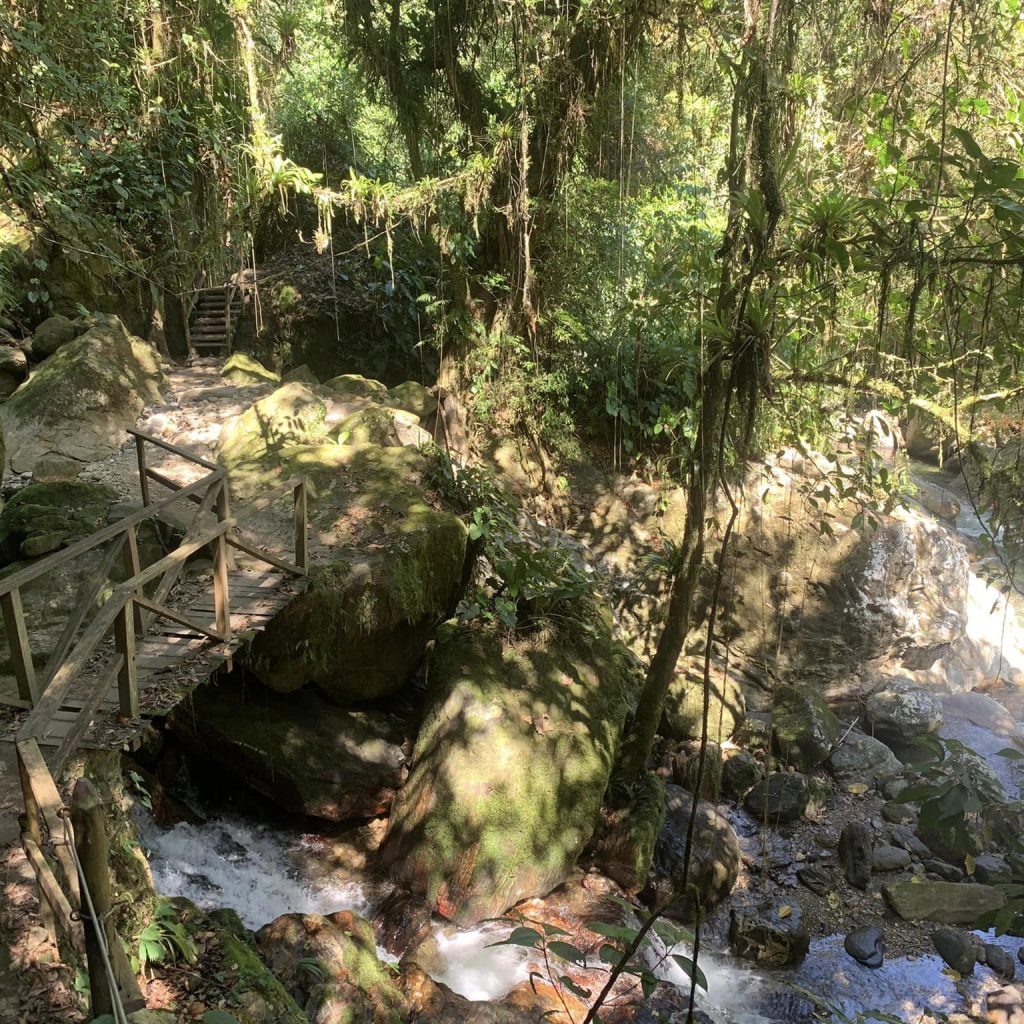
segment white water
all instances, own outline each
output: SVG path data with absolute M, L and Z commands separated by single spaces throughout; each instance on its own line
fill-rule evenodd
M 201 825 L 181 823 L 170 829 L 159 829 L 148 816 L 140 820 L 140 837 L 148 856 L 157 892 L 170 896 L 185 896 L 204 909 L 227 908 L 236 911 L 247 928 L 255 930 L 286 913 L 328 913 L 349 909 L 364 913 L 370 903 L 366 888 L 354 882 L 336 883 L 329 877 L 314 879 L 300 877 L 293 857 L 311 842 L 302 835 L 289 839 L 261 825 L 232 816 L 224 816 Z

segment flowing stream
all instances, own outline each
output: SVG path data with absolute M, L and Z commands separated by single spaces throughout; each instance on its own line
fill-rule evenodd
M 231 813 L 216 813 L 203 824 L 181 824 L 162 830 L 147 817 L 140 819 L 141 839 L 148 852 L 156 886 L 162 894 L 186 896 L 204 908 L 234 909 L 247 927 L 254 930 L 288 912 L 329 913 L 347 908 L 367 915 L 384 892 L 354 874 L 318 867 L 317 836 L 295 834 Z M 709 985 L 699 1002 L 727 1024 L 751 1024 L 788 1018 L 778 994 L 793 985 L 828 1001 L 844 1018 L 856 1020 L 856 1013 L 879 1009 L 907 1022 L 920 1022 L 926 1010 L 943 1013 L 983 1010 L 983 994 L 1002 985 L 990 971 L 981 969 L 958 987 L 937 956 L 887 958 L 880 969 L 864 968 L 845 953 L 841 934 L 813 940 L 809 955 L 798 968 L 768 976 L 720 954 L 702 953 L 700 963 Z M 432 937 L 436 954 L 429 969 L 434 978 L 471 1000 L 498 1000 L 528 976 L 527 953 L 519 948 L 491 945 L 507 935 L 507 927 L 493 924 L 464 930 L 437 923 Z M 941 735 L 962 741 L 984 757 L 1014 799 L 1020 794 L 1019 766 L 996 753 L 1022 736 L 1017 724 L 1024 710 L 1014 706 L 1012 691 L 1001 704 L 983 694 L 959 694 L 944 698 L 946 718 Z M 967 634 L 1024 667 L 1024 633 L 1015 613 L 996 589 L 972 572 L 969 589 Z M 689 989 L 688 976 L 660 951 L 655 953 L 662 979 Z M 981 531 L 962 513 L 957 528 L 970 538 Z M 990 934 L 984 939 L 999 942 L 1016 955 L 1021 939 L 995 938 Z

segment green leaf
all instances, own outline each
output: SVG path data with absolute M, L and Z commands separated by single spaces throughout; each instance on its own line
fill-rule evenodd
M 625 926 L 607 922 L 596 921 L 587 925 L 588 929 L 593 932 L 604 937 L 630 942 L 636 937 L 636 929 Z
M 1007 747 L 996 752 L 996 755 L 1011 760 L 1024 760 L 1024 752 L 1021 751 L 1014 748 Z
M 514 929 L 508 937 L 504 940 L 489 944 L 489 946 L 498 946 L 507 945 L 522 946 L 531 948 L 535 948 L 542 937 L 541 933 L 533 929 L 521 926 Z
M 562 959 L 582 966 L 586 966 L 586 958 L 584 953 L 572 944 L 554 939 L 547 944 L 547 949 Z
M 983 152 L 972 134 L 964 129 L 955 127 L 951 129 L 951 134 L 959 140 L 964 149 L 965 153 L 975 160 L 981 161 L 985 159 Z
M 706 991 L 708 986 L 706 977 L 699 967 L 694 964 L 693 960 L 680 954 L 672 954 L 672 959 L 676 962 L 698 987 L 702 988 Z
M 624 956 L 624 952 L 609 944 L 602 944 L 599 950 L 598 955 L 601 962 L 612 965 L 618 965 L 622 960 Z

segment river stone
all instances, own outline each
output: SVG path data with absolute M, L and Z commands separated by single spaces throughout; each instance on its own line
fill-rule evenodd
M 285 697 L 253 684 L 231 682 L 199 687 L 192 693 L 191 701 L 172 715 L 173 730 L 200 754 L 278 804 L 283 810 L 334 821 L 385 814 L 407 774 L 403 729 L 395 719 L 381 711 L 351 711 L 335 707 L 312 689 Z
M 701 739 L 704 700 L 703 659 L 686 663 L 675 675 L 665 701 L 660 730 L 663 735 L 680 740 Z M 726 672 L 718 667 L 713 667 L 710 679 L 710 697 L 708 723 L 708 738 L 718 744 L 729 740 L 741 726 L 745 718 L 745 700 L 740 680 L 735 672 Z
M 322 385 L 327 389 L 341 394 L 364 398 L 370 398 L 376 401 L 382 401 L 386 398 L 388 390 L 385 385 L 376 380 L 366 378 L 357 374 L 344 374 L 330 379 Z
M 779 907 L 770 903 L 765 903 L 750 909 L 732 909 L 729 934 L 731 951 L 742 959 L 749 960 L 764 968 L 781 968 L 798 963 L 808 952 L 810 940 L 809 933 L 803 924 L 799 907 L 791 906 L 787 916 L 780 918 Z
M 879 735 L 886 736 L 905 742 L 920 736 L 937 732 L 943 721 L 942 704 L 936 696 L 912 685 L 894 683 L 885 691 L 873 694 L 866 702 L 865 711 L 867 720 Z
M 883 886 L 883 894 L 894 911 L 905 920 L 928 920 L 944 924 L 975 925 L 983 915 L 1001 909 L 1005 902 L 1004 893 L 993 887 L 975 883 L 961 883 L 942 881 L 904 881 Z
M 61 315 L 54 315 L 43 321 L 33 333 L 31 346 L 33 358 L 38 362 L 52 355 L 60 348 L 73 340 L 83 332 L 84 325 L 71 320 Z
M 776 692 L 772 727 L 773 745 L 780 757 L 799 771 L 808 771 L 827 759 L 841 735 L 841 727 L 838 719 L 828 707 L 823 696 L 809 687 L 782 686 Z
M 921 863 L 928 875 L 933 878 L 953 882 L 962 882 L 967 880 L 966 872 L 960 867 L 946 862 L 937 858 L 925 858 Z
M 984 944 L 978 959 L 992 970 L 1002 979 L 1006 981 L 1013 981 L 1015 977 L 1015 964 L 1013 955 L 1005 948 L 994 943 Z
M 871 877 L 872 865 L 872 836 L 863 822 L 851 821 L 845 825 L 841 833 L 838 850 L 839 860 L 844 869 L 845 877 L 850 885 L 863 890 L 867 889 Z
M 7 456 L 11 470 L 17 473 L 32 472 L 42 458 L 55 456 L 81 463 L 97 461 L 119 449 L 126 440 L 125 429 L 134 426 L 145 404 L 159 400 L 163 374 L 155 348 L 128 333 L 116 317 L 99 315 L 91 329 L 61 347 L 0 407 L 0 421 L 7 441 Z
M 801 883 L 813 892 L 824 897 L 836 887 L 836 880 L 835 873 L 830 869 L 815 865 L 810 865 L 797 870 L 796 877 Z
M 260 362 L 246 352 L 235 352 L 228 357 L 221 370 L 221 375 L 236 384 L 242 385 L 257 384 L 278 384 L 282 382 L 279 375 L 263 366 Z
M 953 928 L 940 928 L 931 933 L 932 942 L 938 954 L 946 964 L 962 976 L 972 975 L 978 956 L 978 945 L 973 936 Z
M 396 799 L 380 857 L 395 882 L 424 897 L 438 913 L 465 927 L 498 915 L 524 898 L 545 894 L 565 879 L 596 827 L 635 680 L 611 633 L 611 623 L 595 609 L 590 628 L 565 637 L 546 629 L 513 639 L 506 631 L 477 623 L 449 624 L 440 630 L 431 664 L 426 702 L 409 780 Z
M 282 374 L 281 383 L 289 383 L 296 382 L 305 384 L 311 387 L 318 387 L 320 382 L 309 366 L 304 363 Z
M 763 771 L 760 763 L 755 756 L 748 751 L 740 749 L 734 752 L 724 763 L 722 769 L 722 790 L 724 795 L 739 802 L 763 776 Z
M 848 933 L 844 940 L 844 948 L 847 953 L 861 964 L 873 969 L 881 967 L 884 959 L 884 936 L 881 928 L 876 925 L 864 925 Z
M 974 877 L 976 881 L 990 885 L 1008 884 L 1013 881 L 1010 865 L 1000 857 L 987 853 L 981 854 L 974 858 Z
M 900 847 L 888 845 L 880 845 L 875 847 L 872 853 L 872 866 L 875 871 L 886 872 L 905 869 L 911 865 L 911 856 L 909 852 Z
M 831 754 L 830 763 L 833 774 L 843 788 L 853 784 L 880 785 L 898 776 L 904 768 L 890 748 L 881 741 L 858 730 L 852 730 Z
M 807 810 L 811 794 L 810 781 L 807 776 L 797 772 L 790 773 L 776 772 L 770 774 L 748 792 L 744 801 L 744 806 L 757 820 L 772 823 L 796 821 Z
M 705 913 L 717 905 L 730 894 L 735 884 L 742 862 L 741 850 L 737 836 L 729 822 L 709 802 L 699 801 L 693 833 L 694 846 L 692 851 L 688 885 L 696 888 L 696 898 L 692 895 L 685 898 L 681 888 L 687 837 L 693 802 L 692 794 L 677 785 L 665 785 L 666 803 L 665 822 L 654 848 L 650 887 L 645 896 L 651 905 L 660 905 L 674 895 L 678 898 L 668 911 L 669 915 L 685 921 L 693 920 L 698 904 Z
M 887 822 L 893 824 L 904 824 L 915 825 L 918 819 L 918 812 L 908 804 L 890 800 L 882 805 L 881 812 L 883 819 Z
M 1024 995 L 1018 986 L 1009 985 L 988 993 L 986 997 L 986 1020 L 991 1024 L 1024 1024 Z

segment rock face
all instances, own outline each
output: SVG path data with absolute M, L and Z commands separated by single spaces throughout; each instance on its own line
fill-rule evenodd
M 19 348 L 0 342 L 0 400 L 8 398 L 28 375 L 28 361 L 24 352 Z
M 501 913 L 521 899 L 546 893 L 563 881 L 593 831 L 617 751 L 631 680 L 613 642 L 591 638 L 578 650 L 567 639 L 544 633 L 511 645 L 499 631 L 452 625 L 441 633 L 433 659 L 425 711 L 413 756 L 414 768 L 393 809 L 381 855 L 396 881 L 423 895 L 439 913 L 464 926 Z
M 665 735 L 680 740 L 700 739 L 702 731 L 703 705 L 703 659 L 687 662 L 676 674 L 666 698 L 660 731 Z M 730 739 L 742 724 L 745 717 L 745 701 L 739 678 L 732 672 L 723 672 L 719 666 L 712 666 L 708 725 L 709 740 L 720 743 Z
M 928 920 L 945 924 L 974 925 L 983 914 L 1000 909 L 1004 905 L 1005 897 L 1000 890 L 987 885 L 941 881 L 911 882 L 907 881 L 883 887 L 883 894 L 895 912 L 906 920 Z
M 773 743 L 780 757 L 799 771 L 808 771 L 827 759 L 841 735 L 841 727 L 838 719 L 828 707 L 823 696 L 812 689 L 783 686 L 776 692 L 773 722 Z
M 85 333 L 59 348 L 0 409 L 0 420 L 6 437 L 9 466 L 15 472 L 31 472 L 42 459 L 58 459 L 75 464 L 98 460 L 119 448 L 125 442 L 124 430 L 134 424 L 146 403 L 159 400 L 162 377 L 158 356 L 151 346 L 129 335 L 117 317 L 103 317 Z
M 798 963 L 808 952 L 810 940 L 809 934 L 802 922 L 799 907 L 790 907 L 787 916 L 780 916 L 779 907 L 766 903 L 757 908 L 746 910 L 732 910 L 729 935 L 731 949 L 735 955 L 766 968 L 780 968 Z
M 659 905 L 675 894 L 678 900 L 668 911 L 669 915 L 691 921 L 699 904 L 705 912 L 717 905 L 730 894 L 735 884 L 742 861 L 741 850 L 737 836 L 729 823 L 710 803 L 699 800 L 693 834 L 693 845 L 687 889 L 683 889 L 683 873 L 692 803 L 692 794 L 675 785 L 666 785 L 666 820 L 655 846 L 648 903 Z
M 198 687 L 190 701 L 171 718 L 174 730 L 184 741 L 287 811 L 335 821 L 385 814 L 407 773 L 401 725 L 382 712 L 354 712 L 335 707 L 312 690 L 285 697 L 251 684 L 228 683 Z

